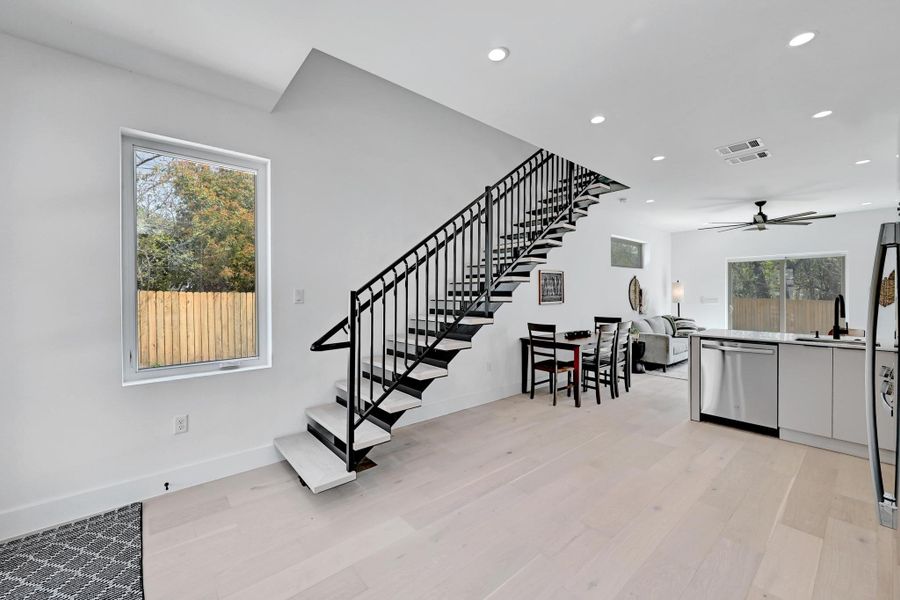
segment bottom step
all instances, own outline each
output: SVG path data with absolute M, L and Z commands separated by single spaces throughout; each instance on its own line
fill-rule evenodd
M 304 432 L 274 439 L 274 445 L 298 474 L 313 493 L 317 493 L 349 482 L 356 479 L 356 471 L 346 471 L 346 466 L 343 461 L 309 432 Z

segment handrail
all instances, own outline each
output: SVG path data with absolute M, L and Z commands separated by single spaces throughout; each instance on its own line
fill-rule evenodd
M 358 293 L 364 291 L 413 255 L 447 227 L 485 198 L 483 193 L 458 212 L 387 267 L 356 290 Z M 329 339 L 348 326 L 349 316 L 342 320 L 313 342 L 310 348 L 311 351 L 325 351 L 348 348 L 350 342 L 326 343 Z M 490 187 L 497 187 L 542 154 L 544 154 L 543 160 L 531 167 L 532 170 L 537 169 L 548 161 L 553 155 L 543 150 L 539 149 Z M 414 265 L 420 264 L 444 247 L 449 240 L 445 239 L 443 243 L 431 250 Z M 498 203 L 504 196 L 501 195 L 494 199 L 494 203 Z M 359 309 L 364 310 L 368 306 L 363 306 Z M 379 299 L 374 297 L 373 301 Z

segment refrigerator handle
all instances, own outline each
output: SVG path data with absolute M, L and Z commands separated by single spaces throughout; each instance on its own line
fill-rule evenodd
M 883 225 L 876 250 L 869 298 L 865 362 L 865 400 L 867 428 L 868 453 L 879 522 L 882 526 L 897 529 L 897 504 L 894 496 L 885 492 L 881 465 L 876 418 L 876 414 L 881 396 L 880 386 L 876 386 L 876 339 L 879 305 L 883 270 L 888 249 L 895 246 L 886 243 Z

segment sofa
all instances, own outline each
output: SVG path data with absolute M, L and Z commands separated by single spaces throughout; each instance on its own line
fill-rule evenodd
M 683 337 L 676 336 L 674 317 L 660 315 L 646 318 L 641 317 L 633 320 L 632 331 L 637 331 L 639 340 L 645 343 L 645 351 L 641 360 L 645 365 L 662 367 L 664 371 L 668 366 L 679 363 L 688 359 L 689 351 L 689 337 L 683 333 Z

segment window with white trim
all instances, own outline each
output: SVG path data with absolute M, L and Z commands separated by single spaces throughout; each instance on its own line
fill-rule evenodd
M 123 384 L 128 384 L 270 367 L 269 274 L 269 160 L 140 132 L 122 131 L 122 239 Z

